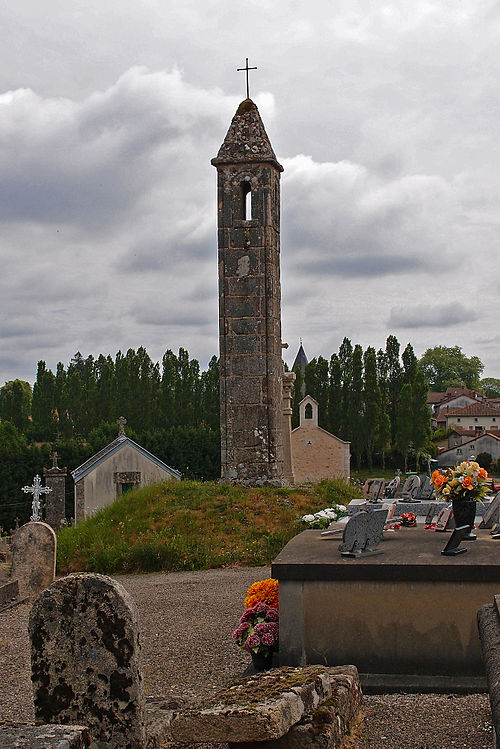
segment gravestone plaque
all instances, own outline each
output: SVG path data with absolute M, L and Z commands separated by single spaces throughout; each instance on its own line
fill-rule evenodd
M 480 524 L 478 528 L 492 529 L 499 521 L 500 497 L 500 492 L 497 492 L 486 511 Z
M 415 497 L 420 488 L 420 478 L 416 475 L 412 475 L 407 478 L 403 486 L 401 497 L 401 502 L 411 502 L 416 501 Z
M 390 480 L 386 487 L 385 492 L 385 498 L 394 498 L 399 487 L 400 483 L 400 476 L 396 476 L 391 480 Z
M 27 597 L 32 598 L 52 583 L 55 577 L 56 561 L 56 537 L 52 528 L 47 523 L 32 521 L 20 527 L 13 535 L 11 544 L 12 560 L 12 579 L 19 580 L 19 598 Z
M 434 487 L 431 481 L 429 476 L 425 475 L 420 477 L 420 486 L 415 496 L 415 500 L 422 500 L 420 501 L 430 500 L 434 495 Z
M 447 506 L 440 511 L 437 518 L 436 522 L 436 526 L 435 530 L 439 532 L 445 532 L 450 530 L 451 523 L 453 512 L 451 506 Z
M 466 525 L 455 528 L 445 547 L 441 552 L 442 555 L 453 556 L 466 552 L 468 548 L 460 547 L 460 542 L 467 539 L 469 535 L 470 526 Z
M 344 530 L 342 543 L 338 547 L 342 556 L 357 558 L 370 555 L 383 553 L 383 550 L 376 548 L 382 538 L 384 526 L 388 513 L 388 508 L 368 511 L 362 511 L 351 516 Z
M 45 723 L 68 724 L 82 724 L 89 727 L 95 747 L 141 749 L 145 744 L 144 707 L 137 611 L 133 600 L 121 585 L 107 576 L 82 573 L 77 573 L 56 581 L 36 599 L 32 610 L 29 623 L 35 715 L 37 721 Z
M 434 502 L 429 505 L 428 511 L 425 518 L 424 524 L 426 525 L 431 524 L 438 507 L 438 502 Z
M 375 479 L 372 484 L 369 498 L 368 502 L 374 503 L 378 502 L 380 496 L 383 495 L 383 489 L 385 486 L 385 481 L 382 479 Z

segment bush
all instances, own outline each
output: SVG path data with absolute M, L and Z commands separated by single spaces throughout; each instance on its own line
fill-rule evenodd
M 488 471 L 489 471 L 492 461 L 492 454 L 485 452 L 481 452 L 476 458 L 476 462 L 483 468 Z

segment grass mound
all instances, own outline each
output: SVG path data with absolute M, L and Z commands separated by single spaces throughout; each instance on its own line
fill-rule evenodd
M 317 511 L 334 503 L 345 504 L 360 491 L 341 480 L 329 480 L 307 488 L 259 488 L 249 489 L 215 482 L 169 481 L 128 493 L 75 528 L 65 528 L 57 533 L 58 546 L 57 555 L 58 573 L 81 571 L 111 573 L 195 570 L 231 566 L 256 566 L 268 564 L 298 531 L 296 520 L 298 516 Z

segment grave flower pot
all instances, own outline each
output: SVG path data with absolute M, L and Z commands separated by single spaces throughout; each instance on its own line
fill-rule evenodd
M 460 527 L 465 525 L 469 525 L 472 532 L 474 525 L 476 510 L 476 501 L 472 499 L 454 498 L 452 501 L 453 513 L 455 521 L 456 527 Z
M 254 667 L 256 671 L 260 671 L 269 670 L 272 668 L 273 654 L 272 652 L 267 654 L 267 655 L 259 652 L 257 653 L 251 651 L 251 656 Z

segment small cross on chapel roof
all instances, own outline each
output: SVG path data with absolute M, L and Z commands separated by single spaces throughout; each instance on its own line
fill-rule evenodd
M 122 416 L 121 416 L 117 419 L 117 423 L 119 426 L 119 432 L 118 436 L 121 437 L 121 436 L 125 436 L 125 433 L 124 428 L 127 422 L 127 420 Z

